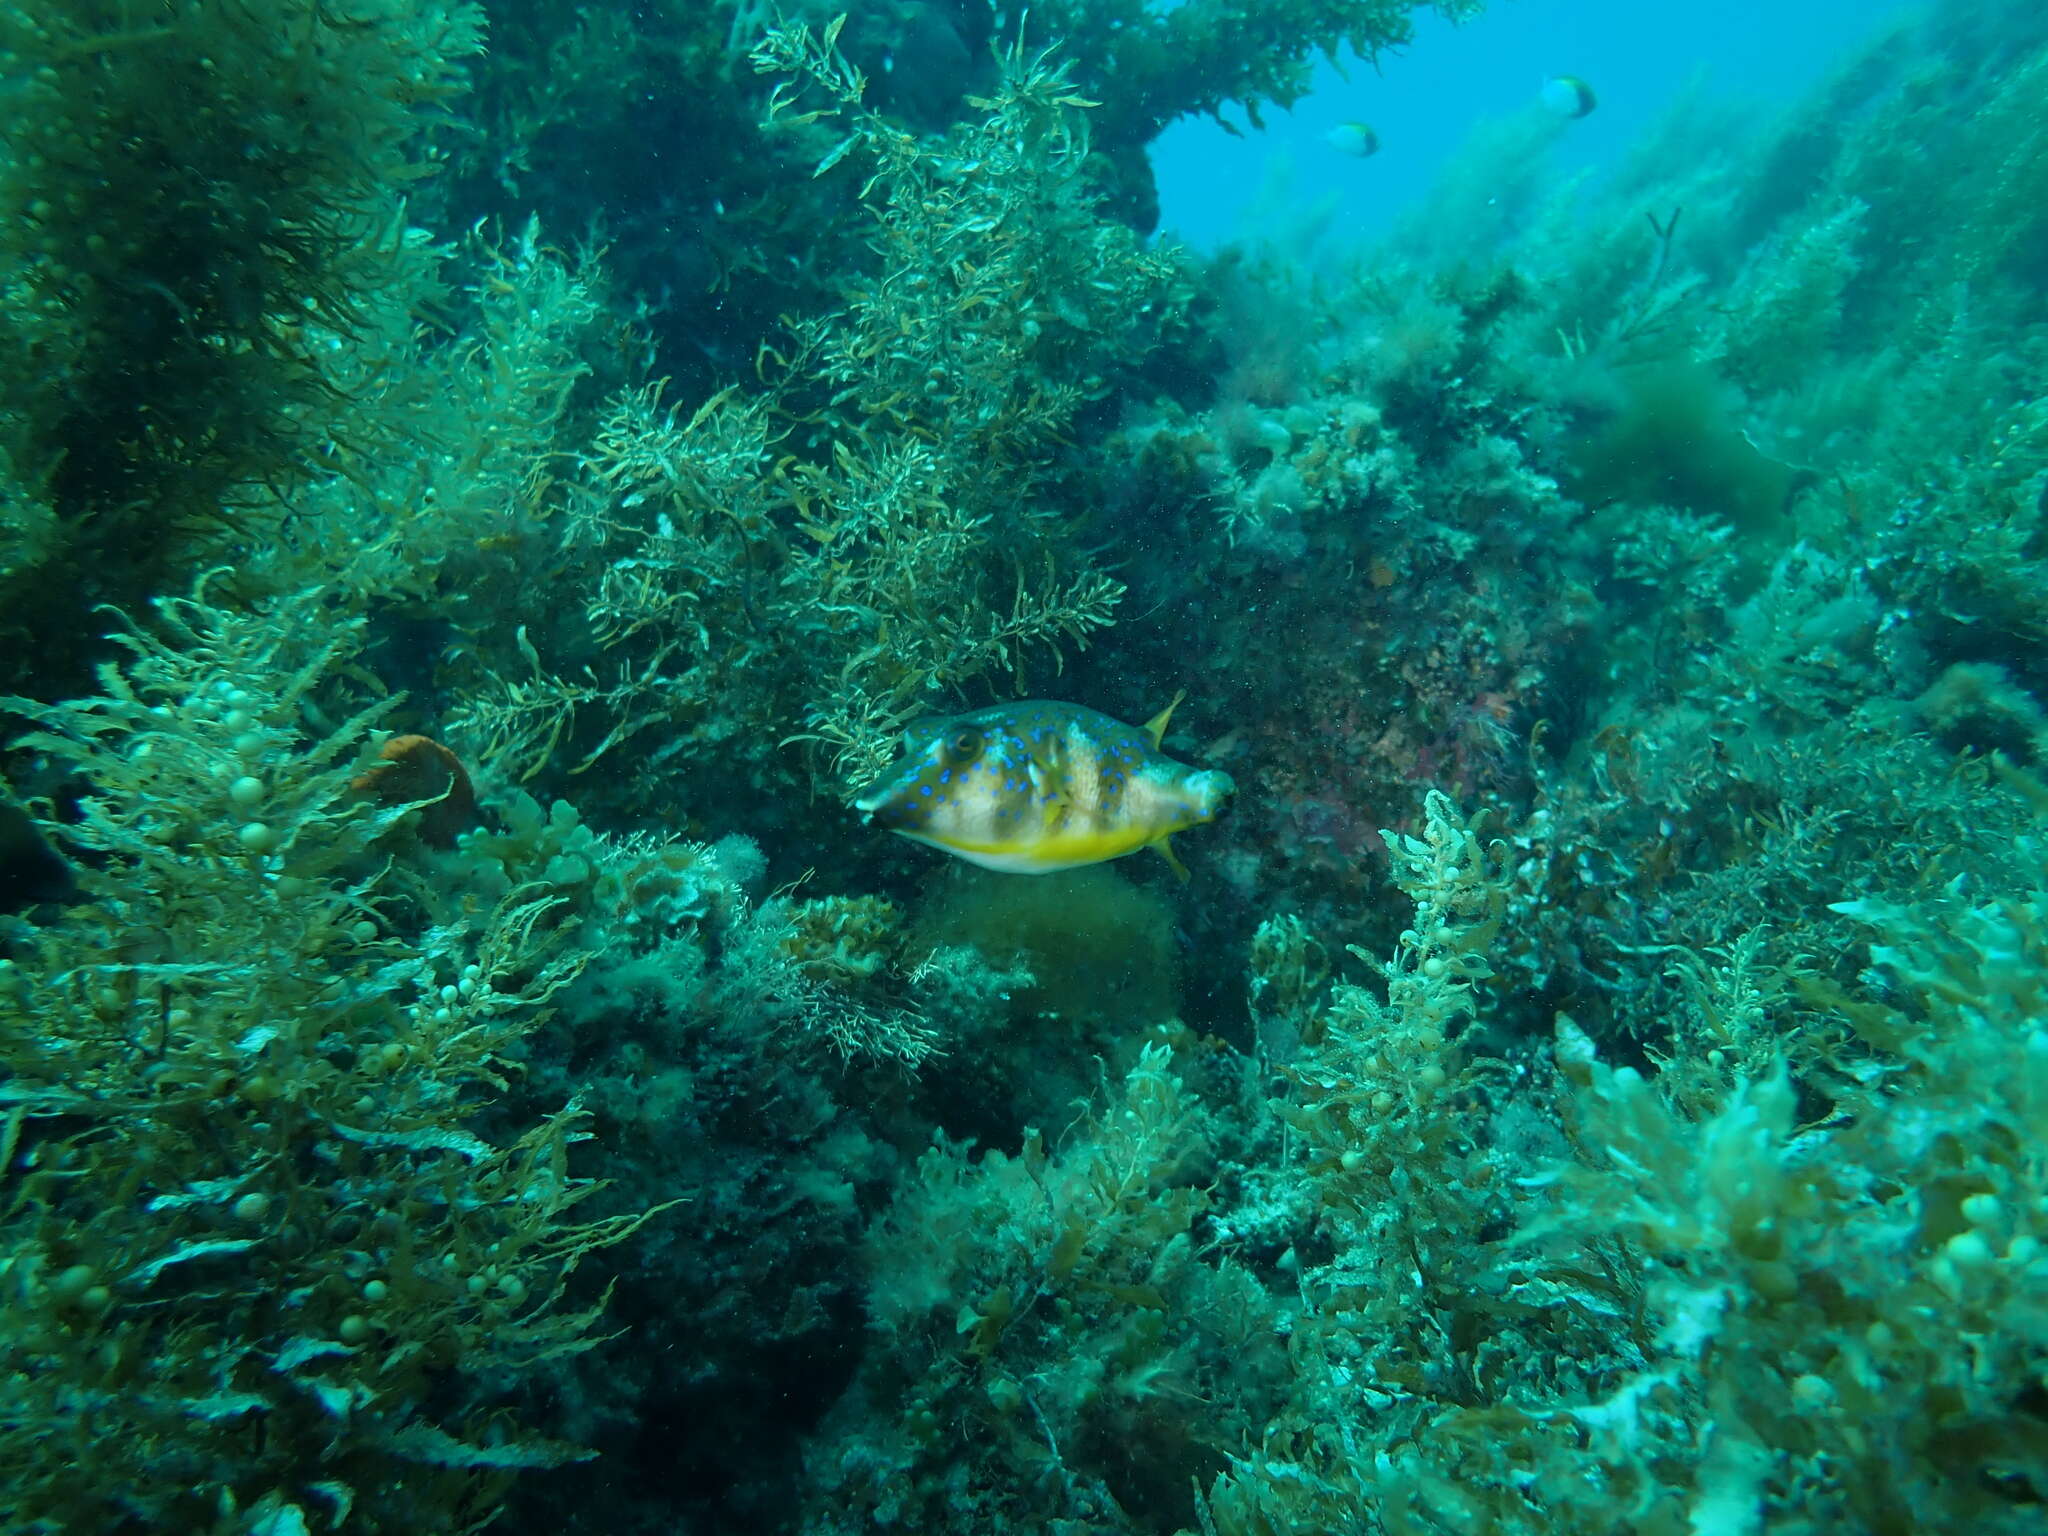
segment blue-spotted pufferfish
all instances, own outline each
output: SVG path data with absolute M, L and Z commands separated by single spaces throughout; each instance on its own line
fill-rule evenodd
M 1158 849 L 1182 881 L 1188 876 L 1169 844 L 1172 833 L 1216 819 L 1236 790 L 1226 773 L 1190 768 L 1159 750 L 1170 716 L 1183 695 L 1141 728 L 1085 707 L 1058 701 L 1021 701 L 917 723 L 904 733 L 904 757 L 853 802 L 874 824 L 992 870 L 1017 873 L 1047 873 L 1107 861 L 1148 847 Z

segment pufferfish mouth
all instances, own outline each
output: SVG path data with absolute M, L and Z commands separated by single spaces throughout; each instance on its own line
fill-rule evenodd
M 890 776 L 877 781 L 859 794 L 852 802 L 854 808 L 866 816 L 870 816 L 889 802 L 899 789 L 897 776 Z
M 1186 782 L 1195 813 L 1202 821 L 1213 821 L 1228 812 L 1236 793 L 1235 783 L 1228 774 L 1217 770 L 1207 770 L 1191 775 Z

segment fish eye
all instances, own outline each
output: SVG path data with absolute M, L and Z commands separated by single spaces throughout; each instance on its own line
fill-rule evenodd
M 949 735 L 943 743 L 942 752 L 944 760 L 949 767 L 961 767 L 971 763 L 982 753 L 985 739 L 979 730 L 971 727 L 964 727 Z

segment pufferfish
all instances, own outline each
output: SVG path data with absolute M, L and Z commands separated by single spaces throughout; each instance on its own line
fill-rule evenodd
M 1147 847 L 1159 849 L 1182 881 L 1188 876 L 1169 844 L 1172 833 L 1216 819 L 1236 791 L 1230 776 L 1217 770 L 1196 770 L 1166 757 L 1159 747 L 1179 696 L 1143 727 L 1133 727 L 1089 708 L 1058 701 L 1022 701 L 920 722 L 904 733 L 904 757 L 853 802 L 872 822 L 911 840 L 939 848 L 987 869 L 1015 873 L 1048 873 L 1111 860 Z

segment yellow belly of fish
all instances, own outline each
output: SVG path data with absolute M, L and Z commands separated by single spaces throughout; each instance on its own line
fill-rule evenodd
M 1143 849 L 1152 838 L 1127 830 L 1068 832 L 1009 842 L 966 843 L 952 839 L 938 839 L 905 830 L 902 835 L 944 850 L 981 867 L 1005 873 L 1049 873 L 1109 861 Z

